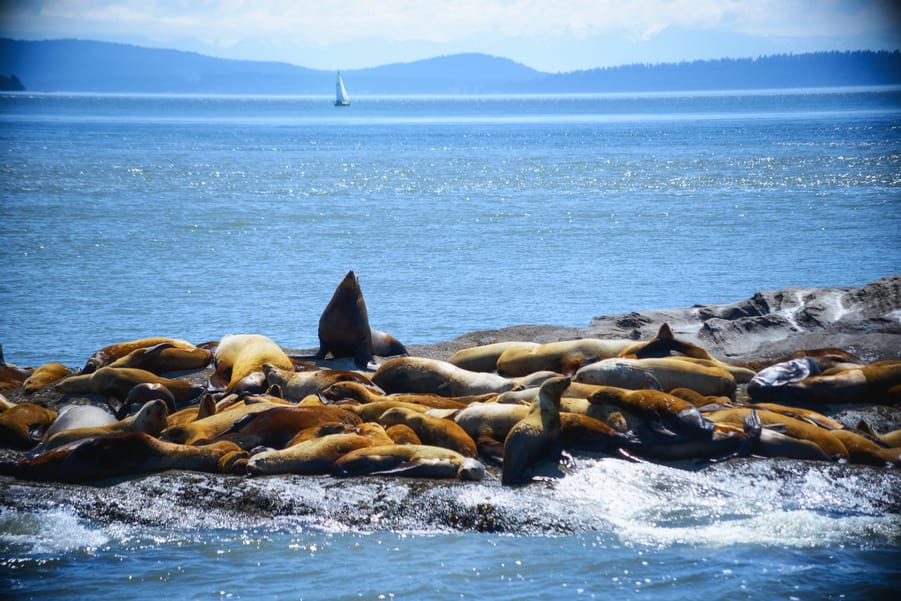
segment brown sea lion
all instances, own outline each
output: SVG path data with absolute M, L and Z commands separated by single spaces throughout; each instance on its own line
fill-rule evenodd
M 30 450 L 41 440 L 45 432 L 58 416 L 57 412 L 33 403 L 18 403 L 0 412 L 0 447 L 21 450 Z
M 404 424 L 410 427 L 416 434 L 423 444 L 436 446 L 451 449 L 467 457 L 477 457 L 478 453 L 475 442 L 466 432 L 463 428 L 451 420 L 438 418 L 416 411 L 399 407 L 395 407 L 383 413 L 378 419 L 378 423 L 386 428 L 399 424 Z
M 901 448 L 885 448 L 857 433 L 847 430 L 833 430 L 831 434 L 840 440 L 849 453 L 849 463 L 879 466 L 901 467 Z
M 511 390 L 520 385 L 519 381 L 494 374 L 468 371 L 457 367 L 445 361 L 420 357 L 400 357 L 391 359 L 382 364 L 372 377 L 372 382 L 388 393 L 426 393 L 452 397 L 476 395 L 490 393 L 499 393 L 507 390 Z
M 355 400 L 363 404 L 380 401 L 391 400 L 418 404 L 434 408 L 463 408 L 474 402 L 485 402 L 495 397 L 494 393 L 490 393 L 460 397 L 448 397 L 439 395 L 423 393 L 398 393 L 387 395 L 379 393 L 358 383 L 349 381 L 335 383 L 322 392 L 321 396 L 328 401 L 336 401 L 350 399 Z
M 129 368 L 102 367 L 88 374 L 73 375 L 60 381 L 55 387 L 56 391 L 65 394 L 99 394 L 120 399 L 126 398 L 131 390 L 140 383 L 155 383 L 163 385 L 179 403 L 186 402 L 198 397 L 205 391 L 203 387 L 186 380 L 165 378 L 144 370 Z
M 354 382 L 373 389 L 377 389 L 370 379 L 366 376 L 357 372 L 327 369 L 319 369 L 307 371 L 297 371 L 282 369 L 276 366 L 265 364 L 261 367 L 266 376 L 266 380 L 269 385 L 278 385 L 284 398 L 300 400 L 312 394 L 318 395 L 337 382 Z
M 497 359 L 497 370 L 502 374 L 513 377 L 523 376 L 540 371 L 550 371 L 562 374 L 572 374 L 585 364 L 608 358 L 614 357 L 633 344 L 634 340 L 622 339 L 577 339 L 547 343 L 529 347 L 516 347 L 505 350 Z
M 117 419 L 123 419 L 128 416 L 132 406 L 142 406 L 150 400 L 159 399 L 164 401 L 170 414 L 176 411 L 176 401 L 174 395 L 163 385 L 157 382 L 137 384 L 133 387 L 123 401 L 111 397 L 107 399 L 114 412 Z
M 374 328 L 370 328 L 371 332 L 372 346 L 373 355 L 383 357 L 406 356 L 408 352 L 405 346 L 391 334 Z
M 876 431 L 870 423 L 865 420 L 860 420 L 856 427 L 858 431 L 871 438 L 879 441 L 879 443 L 886 447 L 891 448 L 901 447 L 901 428 L 881 434 Z
M 660 444 L 682 442 L 700 436 L 709 436 L 714 424 L 703 416 L 699 410 L 690 402 L 660 391 L 650 390 L 630 390 L 613 387 L 603 387 L 588 398 L 594 409 L 599 409 L 604 417 L 613 412 L 621 414 L 627 421 L 628 429 L 640 438 L 644 444 Z
M 268 402 L 245 403 L 241 401 L 225 409 L 217 409 L 216 413 L 205 418 L 185 423 L 181 423 L 169 426 L 160 435 L 161 440 L 181 444 L 193 444 L 198 441 L 209 440 L 229 429 L 235 422 L 248 413 L 260 412 L 279 405 Z
M 206 349 L 195 347 L 188 348 L 175 345 L 171 342 L 165 342 L 152 346 L 139 348 L 109 364 L 110 367 L 125 367 L 141 369 L 152 372 L 158 375 L 169 372 L 201 369 L 207 366 L 212 358 L 212 352 Z
M 351 403 L 334 405 L 345 408 L 359 416 L 365 422 L 376 422 L 384 412 L 396 407 L 400 407 L 424 413 L 429 410 L 429 407 L 412 403 L 389 400 L 361 404 L 355 404 Z
M 323 359 L 330 354 L 336 358 L 353 356 L 355 365 L 362 369 L 374 368 L 373 343 L 366 305 L 357 277 L 353 271 L 348 271 L 337 287 L 320 317 L 318 331 L 320 346 L 314 358 Z
M 173 413 L 168 416 L 168 427 L 170 427 L 206 418 L 216 413 L 217 409 L 215 398 L 211 394 L 207 393 L 202 395 L 198 404 L 193 406 L 186 407 Z
M 530 409 L 528 414 L 511 429 L 504 441 L 504 455 L 502 471 L 502 485 L 509 485 L 525 483 L 532 479 L 532 471 L 537 465 L 546 463 L 556 466 L 563 456 L 563 445 L 561 433 L 561 421 L 559 408 L 561 396 L 570 384 L 570 377 L 554 377 L 541 384 L 538 400 Z
M 176 348 L 192 349 L 196 347 L 192 344 L 183 340 L 161 337 L 151 337 L 111 345 L 104 347 L 97 351 L 89 358 L 81 372 L 83 374 L 88 374 L 93 372 L 102 367 L 106 366 L 119 359 L 138 349 L 146 348 L 165 343 L 170 344 Z
M 676 388 L 688 388 L 706 396 L 723 396 L 734 398 L 736 387 L 735 378 L 727 371 L 722 368 L 698 364 L 673 357 L 639 359 L 617 358 L 615 362 L 624 362 L 639 369 L 645 370 L 658 381 L 663 391 L 669 391 Z M 573 378 L 576 383 L 599 384 L 604 372 L 604 360 L 582 367 Z M 596 372 L 600 377 L 595 377 Z
M 163 442 L 143 432 L 128 432 L 114 435 L 83 439 L 23 460 L 6 470 L 17 478 L 30 480 L 78 483 L 177 469 L 218 473 L 234 473 L 246 460 L 247 454 L 233 444 L 225 442 L 201 447 L 196 447 Z
M 497 370 L 497 362 L 500 356 L 506 351 L 514 348 L 527 349 L 539 346 L 540 343 L 520 341 L 506 341 L 462 349 L 456 352 L 448 359 L 449 363 L 466 370 L 477 372 L 493 372 Z
M 844 368 L 834 368 L 818 375 L 814 373 L 802 378 L 794 376 L 779 377 L 780 371 L 801 361 L 797 359 L 762 370 L 748 385 L 748 394 L 754 402 L 764 401 L 788 404 L 810 405 L 856 403 L 881 404 L 895 404 L 901 401 L 901 361 L 893 360 L 881 361 L 860 367 Z M 770 371 L 777 375 L 771 378 Z
M 333 406 L 308 407 L 292 406 L 276 406 L 260 412 L 249 413 L 234 422 L 230 427 L 213 438 L 206 440 L 198 440 L 194 444 L 207 444 L 211 442 L 229 441 L 248 451 L 256 447 L 283 448 L 299 431 L 327 423 L 340 422 L 350 426 L 358 425 L 363 422 L 357 415 L 339 407 Z
M 218 386 L 225 385 L 225 392 L 230 392 L 235 385 L 243 379 L 254 372 L 261 372 L 263 364 L 268 364 L 281 369 L 293 371 L 294 364 L 281 347 L 265 336 L 256 334 L 242 334 L 240 335 L 226 335 L 220 341 L 213 356 L 215 372 L 211 379 L 211 384 Z
M 800 358 L 811 358 L 817 365 L 820 372 L 834 367 L 856 365 L 861 366 L 866 363 L 855 355 L 843 349 L 828 347 L 830 348 L 804 349 L 773 359 L 756 360 L 742 363 L 743 366 L 758 372 L 770 366 Z
M 16 388 L 24 382 L 31 374 L 33 370 L 21 368 L 13 364 L 6 363 L 2 351 L 2 345 L 0 345 L 0 389 L 5 390 L 10 390 Z
M 348 453 L 335 462 L 334 475 L 343 477 L 369 475 L 385 475 L 428 478 L 458 478 L 462 480 L 481 480 L 484 476 L 484 466 L 475 459 L 467 457 L 449 449 L 427 445 L 380 445 L 355 450 Z
M 385 429 L 385 433 L 389 437 L 393 444 L 423 444 L 423 442 L 412 428 L 407 425 L 402 423 L 398 423 Z
M 24 394 L 29 395 L 41 391 L 46 387 L 72 374 L 73 370 L 60 363 L 46 363 L 34 369 L 28 377 L 23 381 L 23 390 Z
M 107 425 L 90 427 L 72 428 L 56 433 L 49 437 L 42 443 L 40 448 L 45 451 L 56 448 L 77 440 L 126 432 L 143 432 L 153 436 L 158 436 L 168 425 L 167 419 L 168 413 L 165 402 L 159 399 L 155 399 L 144 404 L 138 412 L 131 416 Z

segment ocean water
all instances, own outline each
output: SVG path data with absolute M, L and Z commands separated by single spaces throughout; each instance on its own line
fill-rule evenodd
M 355 98 L 351 107 L 337 110 L 325 97 L 118 96 L 7 94 L 0 97 L 0 341 L 7 361 L 27 366 L 54 360 L 78 367 L 101 345 L 148 336 L 173 336 L 203 343 L 229 333 L 259 332 L 290 348 L 315 348 L 318 316 L 347 269 L 359 275 L 372 323 L 408 344 L 436 342 L 473 330 L 528 323 L 586 326 L 594 315 L 739 300 L 765 288 L 862 284 L 901 270 L 901 91 L 892 88 L 651 95 Z M 15 486 L 5 488 L 0 516 L 0 594 L 16 598 L 245 599 L 606 598 L 879 599 L 901 589 L 901 480 L 891 470 L 754 461 L 699 470 L 580 457 L 575 472 L 556 482 L 506 490 L 495 481 L 437 486 L 425 494 L 413 484 L 284 477 L 236 483 L 280 508 L 273 516 L 190 507 L 178 482 L 165 474 L 106 488 L 83 488 L 33 507 L 19 506 Z M 492 532 L 450 529 L 428 519 L 429 510 L 448 504 L 494 508 L 512 526 Z M 101 505 L 124 517 L 94 521 L 90 508 Z

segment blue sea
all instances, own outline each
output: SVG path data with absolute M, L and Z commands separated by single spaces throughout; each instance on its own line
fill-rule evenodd
M 337 109 L 327 97 L 90 95 L 14 93 L 0 96 L 0 338 L 6 361 L 28 367 L 55 360 L 76 367 L 106 344 L 150 336 L 171 336 L 201 343 L 232 333 L 260 333 L 291 349 L 317 348 L 318 317 L 343 275 L 352 268 L 360 278 L 371 323 L 408 344 L 433 343 L 473 331 L 527 323 L 585 327 L 595 315 L 743 300 L 759 291 L 789 286 L 856 286 L 901 271 L 901 94 L 898 88 L 547 96 L 352 97 L 352 106 Z M 853 471 L 782 465 L 776 478 L 763 462 L 744 469 L 690 470 L 603 458 L 578 461 L 576 473 L 553 484 L 506 491 L 496 482 L 455 486 L 442 493 L 460 503 L 490 502 L 537 524 L 500 533 L 452 532 L 412 519 L 379 522 L 327 519 L 336 499 L 322 498 L 322 519 L 220 517 L 164 511 L 153 494 L 129 504 L 125 488 L 94 491 L 100 503 L 121 503 L 139 515 L 144 502 L 154 507 L 154 518 L 96 522 L 63 501 L 52 507 L 4 506 L 0 511 L 0 590 L 17 598 L 340 599 L 556 598 L 875 599 L 901 589 L 901 479 L 875 467 Z M 310 493 L 322 479 L 265 480 L 284 497 Z M 152 476 L 154 487 L 165 488 L 165 476 Z M 358 500 L 373 490 L 364 486 L 353 491 Z

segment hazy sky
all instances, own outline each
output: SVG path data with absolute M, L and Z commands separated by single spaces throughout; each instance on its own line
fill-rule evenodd
M 901 49 L 900 0 L 337 0 L 0 0 L 0 36 L 24 39 L 80 38 L 131 43 L 144 46 L 176 48 L 220 57 L 280 61 L 321 69 L 352 69 L 464 52 L 479 52 L 510 58 L 539 70 L 556 72 L 641 62 L 650 63 L 828 50 Z

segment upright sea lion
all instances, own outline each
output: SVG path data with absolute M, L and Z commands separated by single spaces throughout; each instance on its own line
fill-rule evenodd
M 336 461 L 334 471 L 336 476 L 388 475 L 408 477 L 441 478 L 458 478 L 462 480 L 481 480 L 484 476 L 484 466 L 475 459 L 467 457 L 449 449 L 427 445 L 379 445 L 351 451 Z
M 165 378 L 141 369 L 127 368 L 102 367 L 91 373 L 71 376 L 59 382 L 55 387 L 56 391 L 65 394 L 99 394 L 121 399 L 126 398 L 131 390 L 140 383 L 155 383 L 163 385 L 173 396 L 177 402 L 182 403 L 198 397 L 205 391 L 203 387 L 186 380 Z
M 58 416 L 57 412 L 33 403 L 18 403 L 0 412 L 0 448 L 7 448 L 21 450 L 30 450 L 41 440 L 45 432 Z
M 46 387 L 72 374 L 73 370 L 60 363 L 46 363 L 34 369 L 28 377 L 23 381 L 23 392 L 28 395 L 42 390 Z
M 372 382 L 388 393 L 428 393 L 452 397 L 484 394 L 489 393 L 499 393 L 519 386 L 519 381 L 492 374 L 464 370 L 444 361 L 419 357 L 401 357 L 390 359 L 383 363 L 372 377 Z
M 633 344 L 634 340 L 622 339 L 578 339 L 541 344 L 529 347 L 516 347 L 505 350 L 497 360 L 497 368 L 500 373 L 512 377 L 523 376 L 540 371 L 550 371 L 562 374 L 572 374 L 585 364 L 608 358 L 614 357 Z
M 436 446 L 451 449 L 467 457 L 477 457 L 478 453 L 475 442 L 464 429 L 452 420 L 433 417 L 424 413 L 400 407 L 395 407 L 383 413 L 378 419 L 378 423 L 386 428 L 399 424 L 404 424 L 410 427 L 416 434 L 423 444 Z
M 278 385 L 284 398 L 299 400 L 311 395 L 319 395 L 325 390 L 337 382 L 354 382 L 375 390 L 377 388 L 368 377 L 362 374 L 351 371 L 324 369 L 318 369 L 310 371 L 296 371 L 283 369 L 265 363 L 262 368 L 266 376 L 266 380 L 269 385 Z
M 203 368 L 209 364 L 212 358 L 212 353 L 207 349 L 196 347 L 188 348 L 177 346 L 171 342 L 165 342 L 152 346 L 139 348 L 109 364 L 110 367 L 126 367 L 142 369 L 160 375 L 168 372 L 193 370 Z
M 119 359 L 138 349 L 150 347 L 165 343 L 170 344 L 176 348 L 192 349 L 196 347 L 192 344 L 183 340 L 161 337 L 152 337 L 115 344 L 104 347 L 97 351 L 89 358 L 81 372 L 83 374 L 91 373 L 100 368 L 106 366 Z
M 262 366 L 268 364 L 281 369 L 293 371 L 295 365 L 280 346 L 266 336 L 255 334 L 242 334 L 240 335 L 226 335 L 220 341 L 213 356 L 215 372 L 211 379 L 211 383 L 218 386 L 225 384 L 225 391 L 230 392 L 235 385 L 244 378 L 254 372 L 263 371 Z
M 320 317 L 318 331 L 320 346 L 314 358 L 323 359 L 330 354 L 334 357 L 353 357 L 356 365 L 362 369 L 374 368 L 372 331 L 370 327 L 365 301 L 357 277 L 353 271 L 348 271 L 336 289 Z
M 158 436 L 168 425 L 167 419 L 168 413 L 165 402 L 159 399 L 155 399 L 144 404 L 140 410 L 134 415 L 107 425 L 90 427 L 71 428 L 55 434 L 47 438 L 41 446 L 42 450 L 50 450 L 77 440 L 126 432 L 143 432 L 153 436 Z
M 723 396 L 734 398 L 736 387 L 735 378 L 727 371 L 722 368 L 698 364 L 673 357 L 639 359 L 617 358 L 615 362 L 622 362 L 647 372 L 658 381 L 663 391 L 668 391 L 678 388 L 688 388 L 706 396 Z M 574 377 L 574 381 L 578 383 L 597 384 L 606 373 L 604 363 L 605 359 L 581 368 Z
M 500 356 L 506 351 L 514 348 L 527 349 L 539 346 L 539 343 L 522 341 L 506 341 L 462 349 L 456 352 L 448 359 L 449 363 L 466 370 L 477 372 L 493 372 L 497 370 L 497 362 Z
M 20 479 L 77 483 L 177 469 L 219 473 L 232 473 L 247 457 L 246 453 L 233 444 L 225 442 L 201 447 L 196 447 L 164 442 L 142 432 L 129 432 L 80 440 L 36 456 L 24 459 L 7 470 Z
M 571 382 L 570 377 L 556 377 L 545 381 L 541 386 L 538 400 L 531 408 L 528 414 L 511 429 L 504 441 L 504 454 L 502 474 L 502 484 L 510 485 L 528 482 L 531 478 L 533 468 L 542 463 L 559 464 L 563 454 L 563 445 L 561 433 L 561 421 L 559 408 L 561 396 Z
M 335 401 L 352 399 L 364 404 L 379 401 L 390 400 L 418 404 L 434 408 L 463 408 L 474 402 L 485 402 L 495 397 L 494 393 L 488 393 L 480 395 L 472 395 L 461 397 L 448 397 L 439 395 L 423 393 L 396 393 L 389 395 L 379 393 L 356 382 L 347 381 L 335 383 L 322 392 L 321 396 L 328 401 Z

